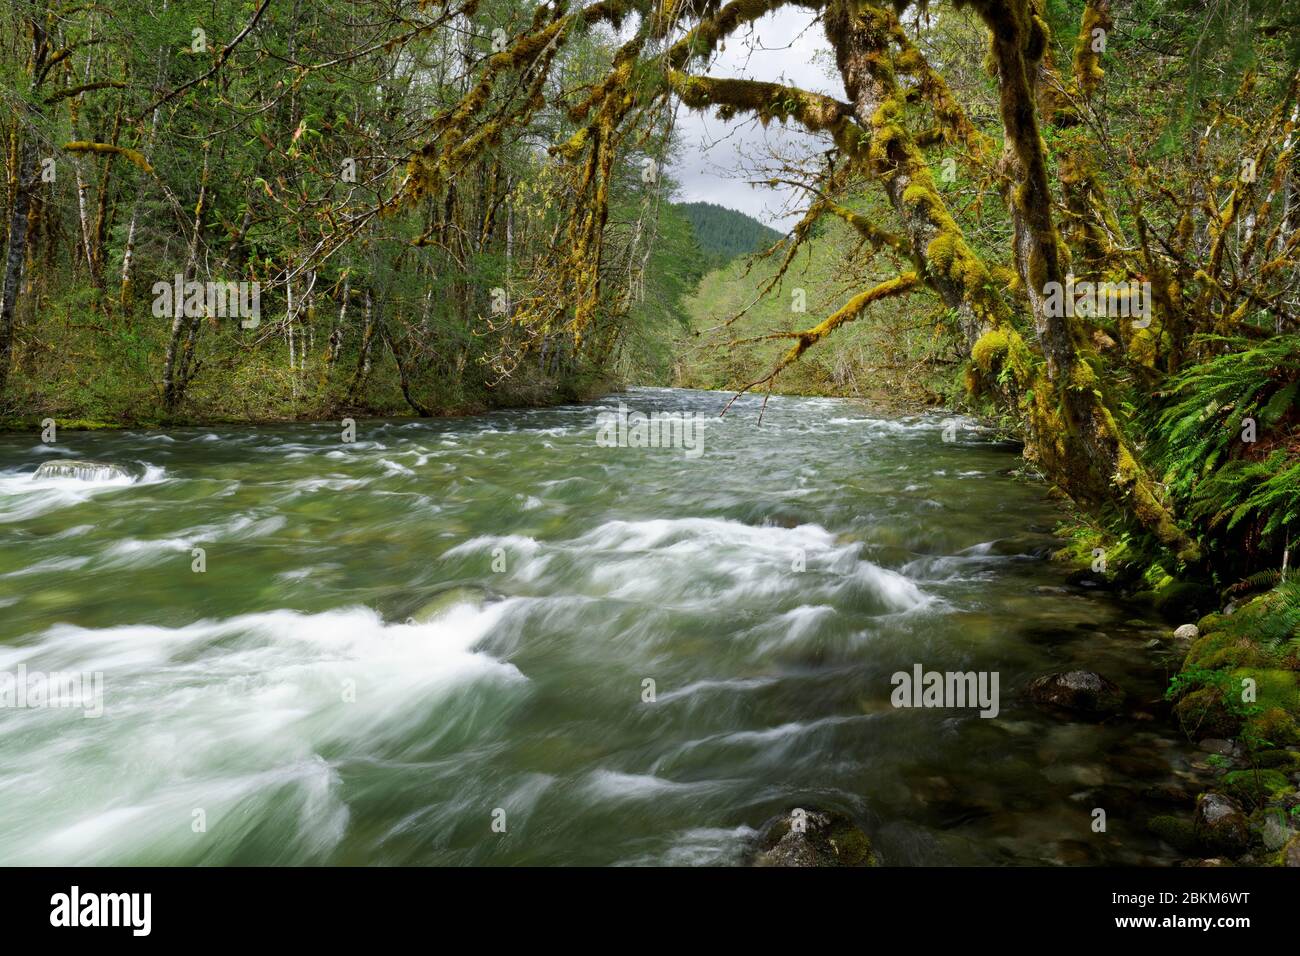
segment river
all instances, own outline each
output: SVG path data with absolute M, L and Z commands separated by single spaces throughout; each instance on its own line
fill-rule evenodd
M 102 716 L 69 706 L 0 709 L 0 864 L 725 864 L 745 862 L 765 821 L 796 806 L 841 810 L 860 822 L 886 864 L 1165 864 L 1177 854 L 1146 833 L 1147 791 L 1190 779 L 1195 753 L 1155 711 L 1165 681 L 1160 649 L 1147 646 L 1170 631 L 1102 593 L 1066 584 L 1066 569 L 1047 560 L 1062 515 L 1042 484 L 1017 476 L 1018 456 L 966 423 L 946 434 L 942 415 L 882 417 L 844 400 L 796 398 L 742 399 L 720 420 L 723 393 L 640 388 L 593 403 L 448 420 L 359 421 L 350 443 L 336 423 L 61 434 L 52 446 L 33 435 L 0 435 L 0 672 L 102 674 Z M 1128 691 L 1132 712 L 1106 724 L 1064 721 L 1028 706 L 1021 691 L 1035 675 L 1081 667 L 1102 672 Z M 891 674 L 925 670 L 997 672 L 1000 710 L 892 707 Z M 676 410 L 708 416 L 697 452 L 679 448 L 600 447 L 596 417 L 622 403 L 638 411 Z M 76 457 L 133 464 L 135 480 L 32 479 L 40 462 Z M 1108 813 L 1105 833 L 1092 829 L 1097 807 Z

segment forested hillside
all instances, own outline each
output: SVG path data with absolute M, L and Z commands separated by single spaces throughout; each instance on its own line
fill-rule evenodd
M 679 203 L 675 206 L 691 223 L 701 247 L 708 256 L 710 267 L 721 267 L 734 258 L 764 249 L 781 238 L 781 234 L 776 230 L 743 213 L 709 202 Z

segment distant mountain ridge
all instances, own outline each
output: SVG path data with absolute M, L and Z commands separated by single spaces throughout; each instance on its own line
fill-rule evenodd
M 674 203 L 674 205 L 690 222 L 702 251 L 712 260 L 711 266 L 718 267 L 740 256 L 755 252 L 770 245 L 782 237 L 782 233 L 743 213 L 709 202 Z

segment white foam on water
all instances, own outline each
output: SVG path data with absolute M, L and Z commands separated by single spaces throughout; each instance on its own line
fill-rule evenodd
M 165 480 L 166 472 L 161 466 L 148 465 L 142 477 L 121 476 L 86 479 L 66 477 L 35 479 L 34 472 L 0 474 L 0 524 L 25 520 L 53 511 L 83 503 L 101 493 L 132 486 L 151 485 Z
M 88 563 L 88 557 L 71 557 L 46 559 L 20 569 L 5 574 L 0 577 L 10 578 L 33 574 L 53 573 L 76 570 Z
M 108 547 L 105 551 L 106 556 L 131 559 L 137 556 L 159 554 L 189 550 L 193 546 L 190 540 L 182 538 L 141 539 L 127 538 Z
M 731 829 L 716 827 L 698 827 L 682 831 L 674 835 L 671 845 L 658 853 L 647 854 L 620 861 L 617 866 L 677 866 L 684 867 L 734 865 L 741 862 L 755 839 L 759 836 L 759 831 L 745 824 Z
M 679 759 L 703 748 L 710 752 L 722 749 L 742 749 L 757 755 L 767 763 L 780 760 L 796 751 L 802 756 L 816 755 L 816 748 L 806 745 L 802 740 L 807 734 L 850 723 L 873 720 L 874 715 L 859 714 L 848 716 L 833 716 L 805 721 L 793 721 L 764 729 L 724 732 L 684 742 L 655 760 L 650 769 L 654 770 L 673 764 Z M 734 758 L 723 762 L 734 767 Z
M 684 698 L 689 698 L 716 692 L 728 692 L 741 693 L 777 683 L 777 678 L 741 678 L 722 680 L 701 680 L 671 691 L 657 693 L 656 702 L 661 704 Z
M 784 646 L 799 645 L 818 634 L 824 625 L 834 620 L 837 614 L 835 609 L 826 605 L 802 605 L 775 617 L 765 620 L 755 628 L 755 635 L 764 636 L 760 642 L 759 651 L 765 654 Z
M 287 518 L 281 514 L 259 517 L 245 513 L 223 521 L 183 530 L 178 535 L 153 539 L 127 538 L 108 545 L 101 554 L 110 566 L 145 565 L 172 554 L 188 551 L 196 547 L 206 547 L 221 541 L 247 541 L 270 535 L 286 526 Z
M 583 789 L 595 798 L 607 800 L 639 800 L 679 794 L 687 794 L 714 789 L 716 784 L 705 782 L 680 783 L 649 774 L 635 774 L 599 769 L 588 773 Z
M 536 553 L 540 546 L 539 542 L 532 537 L 520 535 L 505 535 L 501 536 L 490 535 L 474 537 L 448 550 L 442 557 L 462 556 L 489 553 L 497 547 L 504 548 L 508 554 L 530 556 Z
M 369 479 L 351 478 L 340 476 L 329 476 L 317 478 L 295 480 L 289 483 L 296 492 L 311 493 L 324 490 L 329 491 L 345 491 L 363 487 L 370 483 Z
M 922 592 L 915 582 L 902 573 L 881 567 L 868 561 L 861 561 L 840 590 L 844 592 L 865 592 L 884 604 L 890 611 L 901 612 L 911 611 L 928 605 L 933 599 Z
M 336 767 L 341 760 L 369 759 L 400 751 L 407 740 L 435 738 L 445 727 L 473 716 L 476 704 L 457 706 L 458 694 L 476 688 L 513 699 L 526 680 L 515 666 L 474 650 L 509 609 L 510 601 L 479 608 L 460 604 L 428 624 L 385 624 L 374 610 L 358 607 L 312 614 L 281 610 L 173 627 L 134 625 L 97 629 L 58 624 L 20 645 L 0 646 L 0 670 L 103 672 L 103 716 L 96 719 L 70 708 L 9 710 L 0 721 L 0 763 L 10 770 L 0 780 L 0 864 L 79 864 L 128 859 L 146 847 L 154 858 L 196 860 L 203 846 L 217 857 L 236 848 L 243 825 L 286 819 L 285 842 L 298 861 L 328 851 L 344 836 L 348 814 Z M 209 831 L 201 844 L 190 827 L 193 808 L 205 809 Z

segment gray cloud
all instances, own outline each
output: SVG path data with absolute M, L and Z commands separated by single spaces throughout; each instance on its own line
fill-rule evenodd
M 747 213 L 783 231 L 793 227 L 803 198 L 792 188 L 751 187 L 739 172 L 745 157 L 763 157 L 769 146 L 814 149 L 817 141 L 796 127 L 773 123 L 766 129 L 750 118 L 724 122 L 711 115 L 679 108 L 676 122 L 683 153 L 670 171 L 680 184 L 680 198 L 684 201 L 708 201 Z M 802 88 L 844 98 L 843 84 L 826 69 L 829 48 L 820 23 L 814 23 L 814 13 L 796 8 L 783 8 L 756 21 L 752 30 L 735 33 L 707 69 L 696 63 L 690 71 L 721 77 L 781 81 Z

